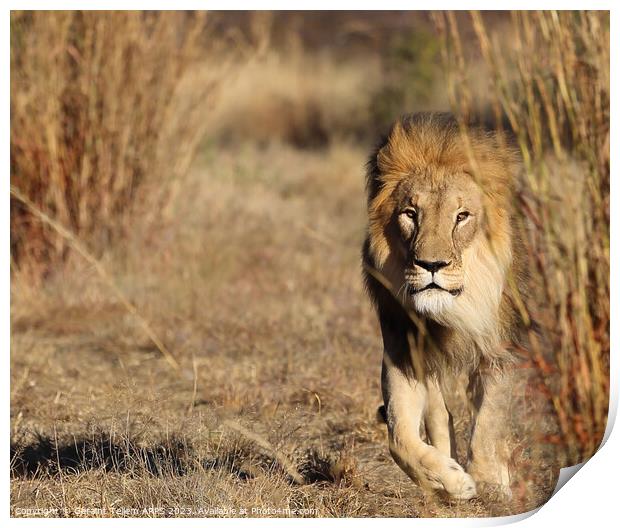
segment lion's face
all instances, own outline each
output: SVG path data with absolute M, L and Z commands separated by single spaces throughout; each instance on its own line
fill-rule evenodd
M 394 296 L 406 307 L 447 327 L 463 330 L 471 335 L 490 335 L 497 331 L 500 304 L 508 271 L 512 265 L 512 178 L 519 166 L 516 154 L 499 141 L 499 136 L 472 130 L 466 147 L 455 121 L 440 115 L 416 114 L 396 123 L 385 140 L 370 157 L 368 177 L 368 231 L 366 257 L 372 266 L 385 280 Z
M 444 311 L 466 288 L 464 273 L 464 258 L 479 234 L 483 218 L 482 193 L 470 175 L 462 173 L 436 173 L 431 176 L 419 174 L 402 181 L 397 189 L 394 212 L 397 228 L 391 233 L 395 238 L 391 245 L 398 248 L 402 259 L 405 295 L 409 297 L 416 311 L 429 315 Z

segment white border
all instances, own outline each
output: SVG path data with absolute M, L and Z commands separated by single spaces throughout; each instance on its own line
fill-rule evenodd
M 53 2 L 38 1 L 9 2 L 2 16 L 2 72 L 9 72 L 9 9 L 178 9 L 251 10 L 258 9 L 319 10 L 324 9 L 409 10 L 421 7 L 438 10 L 449 9 L 594 9 L 611 10 L 611 43 L 618 34 L 618 22 L 610 1 L 577 2 L 573 1 L 509 1 L 500 3 L 485 1 L 434 1 L 432 5 L 403 1 L 372 2 L 361 0 L 355 2 L 313 1 L 286 2 L 282 1 L 259 2 L 234 0 L 201 2 L 180 0 L 173 3 L 136 1 L 80 2 L 74 0 Z M 612 431 L 618 405 L 619 366 L 616 356 L 612 354 L 610 379 L 611 395 L 607 440 L 600 450 L 579 472 L 579 476 L 571 480 L 539 511 L 522 522 L 525 526 L 538 527 L 582 525 L 606 526 L 618 518 L 618 472 L 620 468 L 620 433 Z M 2 481 L 4 514 L 10 525 L 64 526 L 77 523 L 91 526 L 105 524 L 124 525 L 129 523 L 145 526 L 153 524 L 175 526 L 201 523 L 234 525 L 251 523 L 264 526 L 273 524 L 288 525 L 291 519 L 104 519 L 9 519 L 9 404 L 10 331 L 9 213 L 9 170 L 10 156 L 9 139 L 10 133 L 9 110 L 10 90 L 9 77 L 5 73 L 2 88 L 5 103 L 2 158 L 6 173 L 0 181 L 3 199 L 0 205 L 4 227 L 0 235 L 0 247 L 3 255 L 1 288 L 4 309 L 0 328 L 5 346 L 3 380 L 5 403 L 2 408 L 4 431 L 2 442 L 4 456 L 2 461 L 3 475 Z M 365 526 L 376 523 L 407 526 L 413 523 L 417 525 L 486 526 L 510 523 L 527 516 L 527 514 L 511 518 L 479 519 L 356 519 L 352 520 L 322 519 L 298 519 L 299 524 L 328 526 L 343 523 L 353 526 Z M 616 233 L 618 228 L 618 189 L 615 163 L 620 147 L 617 133 L 619 122 L 617 114 L 612 114 L 611 153 L 612 176 L 611 181 L 612 208 L 611 233 Z M 618 336 L 617 300 L 620 296 L 616 273 L 611 274 L 611 342 L 615 343 Z M 618 55 L 612 44 L 611 92 L 613 101 L 617 90 Z M 618 264 L 616 246 L 612 241 L 611 248 L 612 271 Z

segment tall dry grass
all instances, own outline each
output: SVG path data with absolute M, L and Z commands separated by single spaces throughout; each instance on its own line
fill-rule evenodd
M 161 12 L 13 12 L 11 18 L 11 184 L 38 207 L 82 239 L 101 246 L 127 229 L 127 220 L 137 205 L 150 210 L 158 217 L 172 201 L 205 133 L 210 102 L 220 82 L 217 72 L 210 71 L 203 63 L 207 34 L 205 13 Z M 12 268 L 29 269 L 33 277 L 40 277 L 55 262 L 67 253 L 67 242 L 30 214 L 20 201 L 11 199 L 11 244 Z
M 452 103 L 457 113 L 467 122 L 481 100 L 490 106 L 499 126 L 507 126 L 514 134 L 524 159 L 524 176 L 520 184 L 518 208 L 523 216 L 522 236 L 526 242 L 528 262 L 534 284 L 533 299 L 529 312 L 522 313 L 528 324 L 531 318 L 540 325 L 542 333 L 530 332 L 530 348 L 533 362 L 540 372 L 541 388 L 548 396 L 556 412 L 569 462 L 575 463 L 591 456 L 600 444 L 607 421 L 609 389 L 609 315 L 610 308 L 609 189 L 609 12 L 513 12 L 508 37 L 490 28 L 481 14 L 473 11 L 470 20 L 477 54 L 481 56 L 487 71 L 488 85 L 485 90 L 471 74 L 474 57 L 466 53 L 463 22 L 450 13 L 435 14 L 435 21 L 441 35 Z

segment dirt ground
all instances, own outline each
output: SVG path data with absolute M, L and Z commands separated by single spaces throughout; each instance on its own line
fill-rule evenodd
M 66 270 L 37 287 L 17 275 L 12 284 L 11 391 L 11 510 L 13 516 L 296 516 L 375 517 L 486 516 L 528 511 L 545 501 L 555 485 L 557 465 L 551 444 L 541 443 L 537 432 L 544 407 L 533 376 L 523 367 L 523 391 L 515 400 L 513 501 L 505 503 L 490 491 L 469 502 L 451 502 L 437 495 L 424 493 L 391 461 L 385 427 L 374 418 L 380 398 L 381 339 L 377 321 L 362 288 L 359 256 L 364 226 L 364 166 L 367 147 L 340 142 L 319 150 L 301 149 L 283 144 L 262 145 L 249 142 L 241 146 L 210 145 L 195 165 L 185 190 L 180 194 L 175 219 L 154 235 L 136 227 L 126 246 L 109 251 L 103 260 L 107 270 L 171 350 L 182 368 L 174 370 L 94 271 L 76 258 Z M 456 416 L 462 459 L 467 416 Z

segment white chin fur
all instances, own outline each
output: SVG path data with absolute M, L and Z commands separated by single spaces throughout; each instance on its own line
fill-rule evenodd
M 412 297 L 413 305 L 416 312 L 422 315 L 430 317 L 437 316 L 442 314 L 453 305 L 455 297 L 447 291 L 436 289 L 430 289 L 414 294 Z

